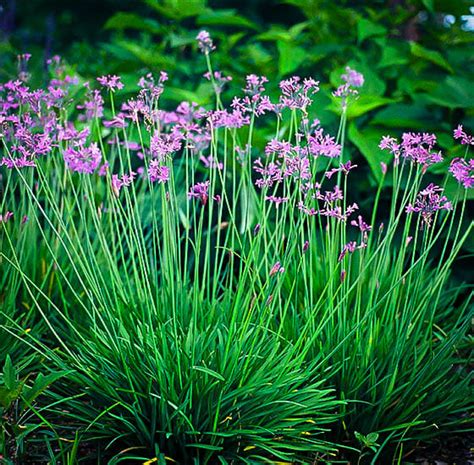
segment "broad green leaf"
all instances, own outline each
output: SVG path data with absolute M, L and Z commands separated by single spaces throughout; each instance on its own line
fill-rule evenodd
M 431 12 L 434 12 L 434 0 L 422 0 L 423 5 Z
M 412 130 L 416 129 L 423 130 L 439 128 L 439 123 L 432 119 L 432 112 L 425 107 L 417 103 L 409 104 L 399 103 L 401 104 L 393 104 L 380 110 L 371 121 L 371 124 L 393 128 L 404 128 Z
M 253 22 L 243 16 L 236 13 L 236 10 L 230 9 L 222 10 L 213 10 L 209 9 L 202 13 L 201 13 L 197 19 L 197 25 L 205 25 L 230 26 L 241 27 L 251 29 L 258 30 L 258 26 Z
M 173 33 L 169 35 L 170 42 L 170 46 L 173 47 L 180 47 L 188 45 L 191 45 L 196 43 L 196 34 L 186 33 L 180 30 L 180 34 L 177 34 Z
M 410 44 L 410 50 L 413 55 L 419 58 L 421 58 L 434 64 L 450 72 L 451 73 L 455 73 L 451 66 L 443 56 L 439 52 L 432 50 L 427 49 L 416 42 L 411 41 Z
M 387 31 L 385 27 L 381 25 L 371 21 L 365 18 L 360 18 L 357 22 L 357 32 L 358 42 L 362 43 L 366 38 L 374 36 L 382 35 L 386 34 Z
M 22 386 L 21 382 L 15 389 L 8 389 L 4 386 L 0 386 L 0 404 L 3 408 L 8 409 L 12 404 L 15 400 L 17 400 L 20 394 Z
M 305 22 L 298 23 L 293 26 L 289 29 L 289 32 L 292 38 L 294 39 L 298 38 L 303 31 L 309 26 L 309 22 L 305 21 Z
M 208 86 L 210 92 L 206 92 L 206 96 L 202 93 L 194 92 L 190 90 L 175 87 L 167 86 L 165 89 L 165 98 L 180 102 L 183 101 L 193 102 L 197 103 L 201 105 L 209 102 L 209 98 L 212 93 L 212 87 Z
M 352 119 L 358 117 L 375 109 L 393 102 L 396 100 L 388 98 L 371 95 L 361 95 L 356 99 L 352 98 L 348 103 L 347 114 L 348 119 Z M 341 103 L 339 99 L 334 98 L 332 104 L 327 108 L 336 113 L 340 115 L 341 111 Z
M 162 31 L 160 24 L 156 21 L 151 19 L 145 18 L 133 13 L 121 12 L 116 12 L 112 17 L 108 19 L 104 26 L 105 29 L 114 29 L 118 30 L 133 29 L 158 34 Z
M 6 356 L 5 363 L 3 369 L 3 379 L 5 386 L 8 390 L 12 390 L 16 388 L 17 382 L 17 376 L 16 371 L 13 365 L 10 355 L 9 354 Z
M 388 45 L 382 48 L 382 56 L 377 66 L 381 68 L 404 65 L 409 62 L 408 56 L 404 52 L 402 48 Z
M 348 136 L 350 141 L 356 146 L 367 161 L 371 169 L 373 174 L 377 181 L 381 181 L 382 175 L 381 162 L 385 161 L 381 151 L 378 146 L 383 135 L 385 135 L 385 132 L 376 128 L 370 128 L 359 131 L 355 123 L 353 122 L 349 125 Z
M 257 40 L 266 41 L 291 41 L 293 37 L 289 31 L 281 27 L 277 26 L 272 26 L 269 30 L 259 34 L 255 37 Z
M 120 40 L 111 48 L 112 44 L 106 44 L 106 47 L 113 53 L 117 53 L 117 47 L 122 53 L 128 52 L 128 57 L 134 57 L 146 65 L 152 68 L 158 68 L 170 70 L 175 68 L 176 65 L 173 57 L 163 55 L 160 50 L 153 47 L 147 48 L 136 43 L 124 40 Z
M 307 55 L 306 51 L 300 47 L 290 43 L 286 42 L 278 41 L 277 45 L 279 53 L 279 60 L 278 64 L 279 74 L 283 76 L 292 72 L 299 68 L 299 67 L 304 61 Z
M 52 384 L 59 379 L 63 377 L 70 372 L 61 371 L 63 372 L 57 372 L 46 375 L 39 373 L 36 378 L 34 382 L 32 387 L 28 388 L 28 387 L 25 388 L 22 397 L 26 404 L 30 404 L 40 395 Z
M 458 76 L 447 76 L 442 82 L 438 84 L 437 88 L 433 91 L 425 95 L 426 99 L 431 102 L 439 105 L 453 109 L 458 108 L 474 108 L 474 87 L 472 81 Z
M 144 0 L 148 5 L 165 16 L 177 20 L 181 20 L 190 17 L 199 15 L 205 12 L 207 8 L 207 4 L 206 0 Z

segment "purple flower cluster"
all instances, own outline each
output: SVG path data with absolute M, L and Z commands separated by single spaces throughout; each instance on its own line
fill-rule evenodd
M 453 175 L 456 180 L 466 188 L 470 188 L 474 187 L 474 159 L 466 160 L 462 158 L 456 158 L 452 160 L 450 165 L 449 172 Z
M 279 86 L 282 92 L 280 99 L 280 106 L 292 109 L 299 109 L 306 113 L 307 107 L 311 105 L 312 101 L 311 96 L 312 95 L 319 91 L 319 82 L 318 82 L 311 78 L 305 78 L 302 83 L 300 76 L 294 76 L 286 80 L 280 82 Z
M 354 250 L 361 249 L 367 247 L 366 243 L 363 242 L 360 244 L 358 246 L 356 241 L 351 241 L 347 243 L 346 243 L 343 248 L 339 255 L 338 260 L 340 263 L 348 253 L 352 253 L 356 251 Z
M 202 53 L 207 54 L 208 54 L 212 51 L 215 50 L 215 47 L 209 33 L 207 31 L 203 30 L 201 31 L 200 31 L 196 37 L 197 43 L 198 41 L 198 46 Z
M 148 168 L 148 175 L 151 182 L 165 183 L 169 181 L 170 175 L 170 170 L 168 166 L 162 165 L 158 160 L 154 159 L 150 161 Z
M 89 147 L 81 146 L 75 148 L 71 147 L 67 148 L 63 153 L 64 160 L 69 169 L 76 172 L 87 174 L 92 174 L 98 167 L 102 159 L 102 155 L 97 143 L 91 143 Z
M 437 211 L 444 210 L 451 210 L 452 208 L 451 202 L 448 201 L 447 197 L 441 194 L 444 189 L 431 183 L 423 190 L 419 192 L 415 201 L 414 204 L 408 204 L 406 208 L 406 213 L 417 213 L 421 215 L 423 223 L 426 227 L 430 227 L 432 222 L 432 217 Z
M 214 89 L 217 94 L 220 94 L 225 86 L 228 82 L 232 81 L 232 77 L 230 76 L 225 76 L 219 71 L 214 71 L 211 77 L 210 72 L 205 73 L 204 76 L 207 80 L 212 81 L 213 81 L 214 85 Z
M 341 98 L 343 110 L 347 107 L 348 98 L 352 96 L 357 98 L 358 92 L 356 88 L 362 87 L 364 83 L 364 76 L 360 73 L 354 70 L 347 66 L 346 69 L 346 73 L 341 75 L 341 79 L 345 82 L 341 85 L 333 93 L 333 97 Z
M 474 136 L 469 135 L 463 130 L 463 126 L 462 125 L 458 125 L 458 127 L 453 131 L 454 139 L 460 139 L 461 144 L 464 145 L 474 145 Z
M 401 143 L 391 136 L 384 136 L 378 146 L 383 150 L 387 150 L 394 155 L 396 164 L 401 157 L 421 166 L 426 169 L 429 166 L 435 163 L 441 162 L 443 159 L 440 151 L 434 151 L 433 149 L 437 140 L 435 134 L 423 133 L 407 133 L 403 133 Z
M 123 89 L 124 86 L 122 82 L 120 77 L 115 75 L 105 75 L 107 76 L 102 76 L 97 78 L 97 81 L 105 88 L 112 92 Z
M 204 182 L 198 183 L 191 187 L 190 191 L 188 193 L 188 198 L 190 199 L 195 198 L 200 200 L 202 204 L 202 205 L 206 205 L 209 196 L 208 192 L 209 190 L 210 182 L 209 180 Z
M 133 182 L 137 174 L 133 171 L 130 172 L 130 173 L 119 176 L 115 174 L 111 176 L 111 185 L 114 192 L 118 197 L 120 191 L 122 187 L 129 187 Z

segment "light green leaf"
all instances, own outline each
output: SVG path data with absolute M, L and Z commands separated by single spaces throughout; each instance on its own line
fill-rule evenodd
M 355 99 L 351 99 L 348 105 L 347 111 L 347 115 L 348 119 L 352 119 L 358 117 L 375 109 L 388 104 L 396 101 L 396 100 L 388 98 L 371 95 L 362 95 Z M 340 115 L 341 111 L 341 103 L 339 99 L 334 98 L 332 104 L 327 108 L 336 113 Z
M 279 60 L 278 67 L 280 76 L 283 76 L 292 72 L 299 68 L 306 58 L 307 54 L 305 50 L 291 43 L 279 41 L 278 40 L 277 45 L 279 53 Z
M 407 56 L 404 52 L 402 48 L 399 47 L 389 46 L 388 45 L 382 48 L 382 55 L 379 63 L 378 64 L 378 68 L 382 68 L 394 66 L 405 65 L 409 61 Z
M 182 20 L 186 18 L 198 15 L 205 12 L 207 8 L 206 4 L 206 0 L 145 0 L 146 3 L 161 14 L 169 18 L 177 20 Z
M 367 38 L 373 36 L 378 36 L 387 34 L 387 29 L 383 26 L 365 18 L 359 18 L 357 25 L 357 32 L 358 42 L 361 43 Z
M 17 389 L 8 389 L 4 386 L 0 386 L 0 406 L 7 409 L 11 406 L 14 401 L 19 397 L 21 390 L 22 385 L 20 384 L 15 388 Z

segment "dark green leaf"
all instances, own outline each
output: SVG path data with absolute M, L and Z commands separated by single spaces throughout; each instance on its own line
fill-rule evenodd
M 356 146 L 367 161 L 375 178 L 380 181 L 382 177 L 381 161 L 384 161 L 381 150 L 378 146 L 383 135 L 385 132 L 375 128 L 364 129 L 363 131 L 359 131 L 355 123 L 353 122 L 349 125 L 348 136 L 350 141 Z
M 432 50 L 427 49 L 416 42 L 410 42 L 410 49 L 412 54 L 416 57 L 423 59 L 432 63 L 452 73 L 454 72 L 451 66 L 443 56 L 439 52 Z
M 8 390 L 12 390 L 16 388 L 17 384 L 17 376 L 16 371 L 13 365 L 10 355 L 9 354 L 6 356 L 5 363 L 3 369 L 3 379 L 5 386 Z

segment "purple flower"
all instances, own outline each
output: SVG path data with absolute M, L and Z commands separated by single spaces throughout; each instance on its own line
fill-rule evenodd
M 200 155 L 200 161 L 204 164 L 205 168 L 222 170 L 223 168 L 223 163 L 217 161 L 217 159 L 211 155 L 210 155 L 206 157 Z
M 265 153 L 268 157 L 272 154 L 277 154 L 278 157 L 284 157 L 290 153 L 292 149 L 290 142 L 282 141 L 278 141 L 277 139 L 273 139 L 265 146 Z
M 152 157 L 156 157 L 159 161 L 163 161 L 169 156 L 173 153 L 181 149 L 181 141 L 182 135 L 178 133 L 165 134 L 161 134 L 155 133 L 151 138 L 150 145 L 150 149 Z
M 474 185 L 474 159 L 471 159 L 468 161 L 462 158 L 456 158 L 452 160 L 449 170 L 457 181 L 462 184 L 466 188 L 472 188 Z
M 219 71 L 215 71 L 212 76 L 213 79 L 211 79 L 211 74 L 208 72 L 204 74 L 204 78 L 210 81 L 214 80 L 213 81 L 214 87 L 216 93 L 219 94 L 221 93 L 224 87 L 228 82 L 232 81 L 232 77 L 230 76 L 225 76 Z
M 265 199 L 266 200 L 270 202 L 275 204 L 277 207 L 282 203 L 284 203 L 288 201 L 288 197 L 281 197 L 270 195 L 272 196 L 266 196 Z
M 206 54 L 206 55 L 210 53 L 211 51 L 215 50 L 215 47 L 209 33 L 207 31 L 203 30 L 201 31 L 200 31 L 196 37 L 197 43 L 198 41 L 198 46 L 202 53 Z
M 209 113 L 209 120 L 212 126 L 216 128 L 223 127 L 230 129 L 237 129 L 250 124 L 250 117 L 243 114 L 241 110 L 235 108 L 231 113 L 227 110 L 217 110 Z
M 148 175 L 151 182 L 165 183 L 168 182 L 170 175 L 170 168 L 164 165 L 161 165 L 159 161 L 155 159 L 150 161 L 148 169 Z
M 123 174 L 120 178 L 117 174 L 112 175 L 111 180 L 111 181 L 112 188 L 117 197 L 122 187 L 129 187 L 132 183 L 135 177 L 136 177 L 136 173 L 132 171 L 128 174 Z
M 458 126 L 453 132 L 454 139 L 461 139 L 460 141 L 462 145 L 474 145 L 474 136 L 469 135 L 463 130 L 463 126 L 459 124 Z
M 104 101 L 99 90 L 88 91 L 87 97 L 83 104 L 77 105 L 77 109 L 84 110 L 84 114 L 81 119 L 85 119 L 87 122 L 95 118 L 101 118 L 103 115 L 103 109 Z
M 206 205 L 208 198 L 208 193 L 210 182 L 211 181 L 205 181 L 207 182 L 198 183 L 191 187 L 190 191 L 188 193 L 188 197 L 189 199 L 194 198 L 200 199 L 202 205 Z
M 357 221 L 353 220 L 349 223 L 353 226 L 358 227 L 362 234 L 365 239 L 367 236 L 367 232 L 369 232 L 372 228 L 371 226 L 364 222 L 364 221 L 361 215 L 359 215 Z
M 18 168 L 18 169 L 26 167 L 36 167 L 34 159 L 30 158 L 25 154 L 21 155 L 23 156 L 17 158 L 13 158 L 3 157 L 1 161 L 0 162 L 0 166 L 3 165 L 10 169 Z
M 346 70 L 346 74 L 341 74 L 341 79 L 345 81 L 348 84 L 353 87 L 362 87 L 364 83 L 364 76 L 360 73 L 352 69 L 348 66 L 344 69 Z
M 325 175 L 329 180 L 335 173 L 339 172 L 343 172 L 342 173 L 347 176 L 349 174 L 350 170 L 357 168 L 358 165 L 352 165 L 352 162 L 349 160 L 347 163 L 343 164 L 341 163 L 338 168 L 334 168 L 325 173 Z
M 243 92 L 253 97 L 258 96 L 265 90 L 264 84 L 268 82 L 268 79 L 264 76 L 259 76 L 252 74 L 246 76 L 246 85 Z
M 319 82 L 318 82 L 311 78 L 305 78 L 301 84 L 301 78 L 298 76 L 294 76 L 286 80 L 282 80 L 279 85 L 282 92 L 280 99 L 280 103 L 282 107 L 286 107 L 292 109 L 299 109 L 305 112 L 307 107 L 313 102 L 310 96 L 319 91 Z
M 260 157 L 254 161 L 253 168 L 255 172 L 259 173 L 262 177 L 256 180 L 255 183 L 259 188 L 270 187 L 275 183 L 280 183 L 283 179 L 283 175 L 280 164 L 277 161 L 276 163 L 272 162 L 268 163 L 265 167 L 262 163 Z
M 100 163 L 102 156 L 100 149 L 98 147 L 97 143 L 93 143 L 88 147 L 83 146 L 76 148 L 68 147 L 63 154 L 64 159 L 68 168 L 74 171 L 87 174 L 91 174 L 96 170 Z
M 440 210 L 452 210 L 452 205 L 445 196 L 440 195 L 444 189 L 431 183 L 423 190 L 419 192 L 414 204 L 408 204 L 406 208 L 406 213 L 417 213 L 421 215 L 423 222 L 427 227 L 430 227 L 432 222 L 432 217 L 434 213 Z
M 352 253 L 356 250 L 357 246 L 357 244 L 355 241 L 351 241 L 344 245 L 344 246 L 340 254 L 339 253 L 338 261 L 341 262 L 347 253 Z
M 114 92 L 123 88 L 124 86 L 122 82 L 120 77 L 115 75 L 103 75 L 105 76 L 98 77 L 97 80 L 101 85 L 109 90 L 109 91 Z

